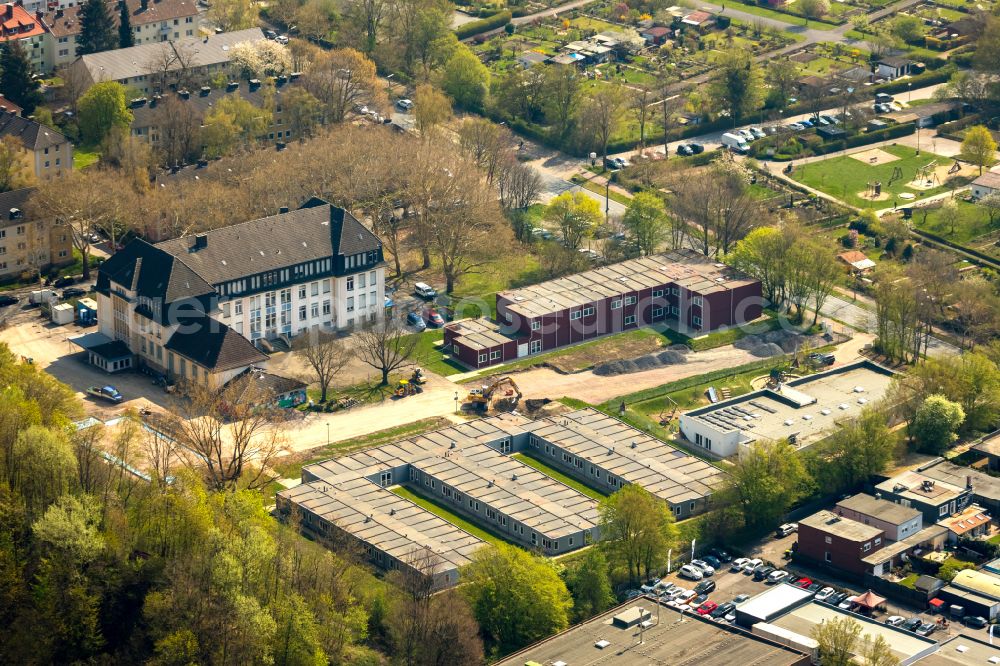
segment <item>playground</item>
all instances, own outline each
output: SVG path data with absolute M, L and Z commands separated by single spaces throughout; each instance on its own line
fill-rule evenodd
M 958 164 L 952 159 L 924 151 L 919 154 L 911 147 L 892 145 L 796 166 L 791 175 L 797 181 L 835 197 L 847 204 L 861 208 L 871 207 L 884 208 L 896 205 L 908 205 L 915 200 L 943 192 L 953 186 L 964 184 L 977 173 L 976 168 L 965 164 Z M 948 181 L 957 177 L 961 179 L 958 183 Z

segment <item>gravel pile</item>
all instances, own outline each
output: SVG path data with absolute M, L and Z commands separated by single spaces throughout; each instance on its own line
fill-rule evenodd
M 685 345 L 674 345 L 666 350 L 655 354 L 643 356 L 632 360 L 609 361 L 596 366 L 593 370 L 594 374 L 601 376 L 614 376 L 649 370 L 671 365 L 686 363 L 686 353 L 691 350 Z
M 661 365 L 672 365 L 684 363 L 686 362 L 686 358 L 685 354 L 678 351 L 668 350 L 655 355 Z
M 761 358 L 768 358 L 783 355 L 785 352 L 780 345 L 773 343 L 761 343 L 749 349 L 751 355 Z

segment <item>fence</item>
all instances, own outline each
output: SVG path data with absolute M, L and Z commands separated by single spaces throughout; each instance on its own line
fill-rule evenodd
M 929 597 L 928 593 L 913 589 L 892 581 L 869 574 L 865 574 L 864 579 L 865 586 L 885 597 L 904 604 L 914 606 L 923 609 L 928 607 Z

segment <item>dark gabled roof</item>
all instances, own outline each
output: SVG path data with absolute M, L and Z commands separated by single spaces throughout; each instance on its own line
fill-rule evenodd
M 278 396 L 294 391 L 305 389 L 307 384 L 299 380 L 269 373 L 256 368 L 248 368 L 227 383 L 226 388 L 233 390 L 242 396 L 252 387 L 263 393 Z
M 86 350 L 95 354 L 108 361 L 118 360 L 120 359 L 132 357 L 132 352 L 125 343 L 119 340 L 109 342 L 92 347 Z
M 135 239 L 100 266 L 96 290 L 108 293 L 110 279 L 136 291 L 137 295 L 159 300 L 163 305 L 161 315 L 166 316 L 169 305 L 190 301 L 197 309 L 204 310 L 215 294 L 215 290 L 181 260 L 140 239 Z
M 259 108 L 264 107 L 266 87 L 262 85 L 251 86 L 248 81 L 234 82 L 237 86 L 234 91 L 228 86 L 204 91 L 198 88 L 190 89 L 187 96 L 172 92 L 165 93 L 161 98 L 144 101 L 138 101 L 132 105 L 133 119 L 131 125 L 133 129 L 156 126 L 160 122 L 159 112 L 163 104 L 169 96 L 174 96 L 182 103 L 194 110 L 198 117 L 202 118 L 227 95 L 237 95 Z M 281 94 L 294 84 L 283 83 L 273 87 L 275 105 L 280 105 Z
M 186 358 L 212 371 L 222 371 L 265 361 L 268 357 L 261 352 L 247 339 L 226 325 L 208 316 L 189 318 L 170 338 L 165 348 Z
M 321 199 L 313 198 L 297 210 L 209 231 L 204 234 L 205 247 L 195 248 L 197 236 L 188 236 L 159 243 L 155 247 L 178 258 L 206 281 L 216 285 L 264 272 L 288 267 L 338 254 L 345 255 L 377 250 L 381 247 L 380 241 L 348 212 Z
M 26 218 L 20 217 L 12 220 L 10 210 L 17 209 L 23 213 L 27 202 L 31 196 L 35 192 L 35 188 L 22 188 L 16 190 L 0 193 L 0 228 L 24 223 Z
M 68 139 L 62 134 L 56 130 L 19 115 L 12 111 L 0 113 L 0 136 L 8 136 L 17 140 L 28 150 L 35 151 L 67 143 Z

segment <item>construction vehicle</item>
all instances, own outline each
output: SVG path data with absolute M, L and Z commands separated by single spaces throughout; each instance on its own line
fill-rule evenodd
M 521 392 L 511 377 L 507 376 L 503 376 L 488 379 L 482 386 L 471 390 L 467 398 L 467 403 L 471 404 L 472 408 L 485 413 L 509 412 L 516 409 L 522 396 Z
M 419 383 L 406 379 L 400 379 L 395 390 L 395 395 L 398 397 L 405 397 L 417 394 L 418 393 L 422 393 L 423 390 Z
M 420 367 L 416 367 L 413 372 L 411 376 L 409 381 L 416 384 L 421 385 L 425 384 L 427 381 L 427 379 Z

